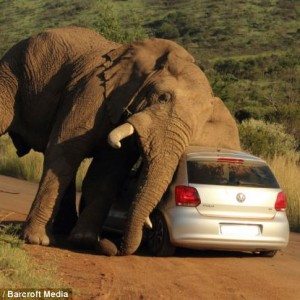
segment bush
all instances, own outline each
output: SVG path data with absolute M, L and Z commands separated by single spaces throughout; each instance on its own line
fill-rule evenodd
M 116 6 L 111 3 L 111 1 L 105 0 L 100 0 L 95 2 L 94 8 L 97 12 L 97 16 L 91 21 L 87 21 L 86 26 L 91 27 L 100 33 L 105 37 L 116 42 L 126 43 L 146 38 L 147 35 L 144 29 L 141 25 L 141 21 L 137 15 L 133 12 L 127 15 L 126 16 L 126 25 L 121 22 L 120 14 L 116 10 Z
M 157 37 L 169 39 L 173 39 L 179 37 L 180 34 L 179 33 L 178 29 L 173 25 L 169 23 L 166 22 L 165 21 L 157 31 L 156 33 Z
M 240 137 L 243 148 L 248 151 L 258 156 L 266 157 L 273 157 L 276 155 L 286 155 L 296 150 L 296 143 L 295 138 L 291 135 L 285 132 L 285 129 L 283 125 L 275 123 L 270 123 L 259 120 L 251 119 L 243 122 L 239 125 Z
M 299 55 L 295 53 L 288 52 L 284 54 L 261 55 L 257 55 L 244 58 L 231 58 L 219 59 L 215 62 L 213 67 L 215 71 L 223 75 L 231 74 L 240 79 L 248 79 L 255 80 L 260 78 L 264 76 L 273 77 L 278 77 L 278 72 L 285 72 L 287 68 L 293 68 L 298 63 L 299 59 Z

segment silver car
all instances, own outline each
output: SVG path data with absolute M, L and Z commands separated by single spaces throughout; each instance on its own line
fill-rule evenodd
M 265 161 L 259 158 L 243 152 L 221 149 L 215 149 L 199 147 L 189 147 L 181 159 L 172 182 L 160 203 L 150 217 L 151 223 L 145 233 L 145 238 L 149 248 L 154 255 L 161 256 L 171 256 L 174 252 L 176 247 L 182 247 L 196 249 L 208 249 L 227 250 L 250 251 L 257 255 L 271 257 L 275 255 L 278 250 L 286 247 L 289 239 L 289 226 L 285 210 L 287 204 L 285 195 Z M 130 201 L 122 201 L 123 205 L 115 204 L 111 210 L 105 226 L 111 230 L 122 231 Z

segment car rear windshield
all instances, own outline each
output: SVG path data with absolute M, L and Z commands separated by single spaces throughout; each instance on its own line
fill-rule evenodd
M 274 176 L 269 168 L 266 164 L 262 163 L 247 162 L 237 163 L 228 162 L 208 161 L 191 160 L 187 162 L 189 183 L 202 184 L 217 185 L 240 186 L 274 188 L 280 188 Z

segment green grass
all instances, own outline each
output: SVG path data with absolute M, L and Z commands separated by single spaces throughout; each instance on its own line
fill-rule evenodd
M 21 158 L 17 157 L 16 151 L 9 137 L 7 135 L 0 138 L 0 174 L 14 177 L 34 182 L 39 182 L 42 172 L 43 158 L 42 154 L 37 153 L 32 151 L 27 155 Z
M 14 44 L 21 40 L 46 28 L 59 27 L 73 25 L 93 28 L 103 34 L 103 35 L 116 41 L 124 42 L 142 38 L 146 36 L 145 30 L 142 26 L 138 16 L 133 12 L 127 10 L 123 15 L 130 24 L 130 27 L 124 27 L 121 23 L 121 18 L 117 13 L 114 5 L 112 5 L 112 1 L 106 0 L 58 0 L 54 1 L 50 0 L 0 0 L 0 56 Z
M 23 242 L 17 238 L 17 233 L 20 229 L 12 225 L 8 226 L 4 226 L 0 224 L 0 288 L 57 288 L 62 287 L 62 282 L 54 278 L 55 270 L 49 263 L 42 266 L 37 264 L 22 248 Z

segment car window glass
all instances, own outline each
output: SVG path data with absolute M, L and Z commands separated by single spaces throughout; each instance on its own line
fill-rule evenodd
M 241 186 L 275 188 L 279 188 L 277 181 L 269 168 L 266 164 L 260 163 L 245 162 L 240 164 L 226 162 L 208 161 L 191 160 L 187 162 L 189 183 L 218 185 Z

